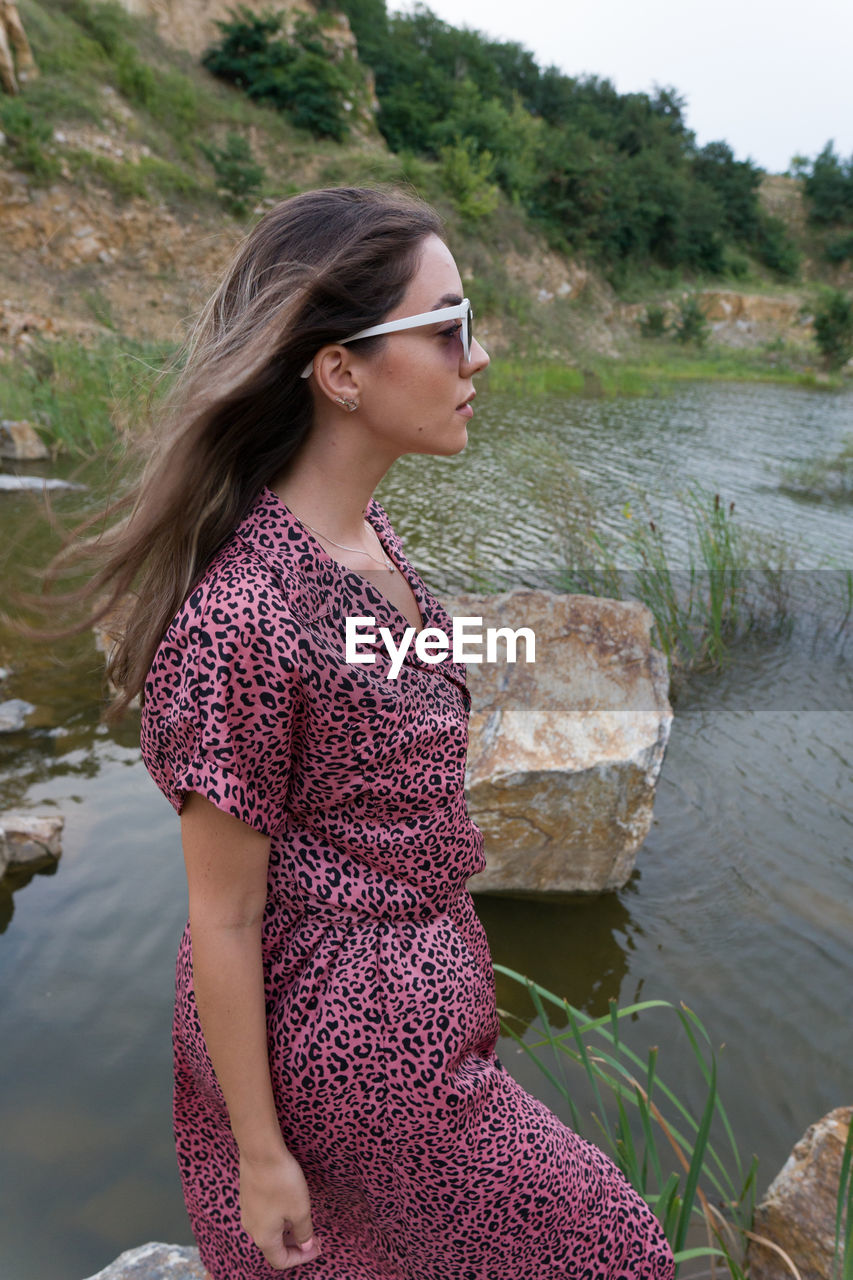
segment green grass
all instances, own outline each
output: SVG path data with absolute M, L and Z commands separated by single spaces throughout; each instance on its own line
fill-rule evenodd
M 783 468 L 778 486 L 784 491 L 796 495 L 818 500 L 834 500 L 853 503 L 853 434 L 849 434 L 838 452 L 833 455 L 813 459 Z
M 131 429 L 146 406 L 148 393 L 168 353 L 115 335 L 97 340 L 90 347 L 73 338 L 37 342 L 26 355 L 0 365 L 0 400 L 6 417 L 32 421 L 53 453 L 87 457 L 110 450 L 123 435 Z M 95 292 L 89 300 L 91 311 L 100 314 L 100 323 L 109 323 L 110 317 L 107 301 Z
M 832 1280 L 853 1280 L 853 1124 L 849 1124 L 842 1158 L 835 1221 Z
M 672 569 L 661 514 L 651 511 L 643 499 L 630 500 L 621 511 L 625 529 L 621 537 L 601 534 L 594 515 L 583 507 L 573 508 L 556 487 L 552 497 L 553 525 L 560 535 L 566 567 L 556 582 L 556 590 L 640 601 L 653 613 L 652 643 L 665 654 L 671 682 L 671 696 L 675 697 L 691 672 L 719 669 L 727 663 L 734 647 L 745 635 L 784 635 L 792 625 L 789 586 L 796 553 L 784 540 L 742 527 L 733 502 L 727 503 L 694 480 L 678 495 L 688 533 L 688 567 Z M 845 599 L 831 602 L 843 615 L 842 626 L 850 615 L 853 569 L 847 579 Z
M 752 1226 L 756 1189 L 757 1157 L 747 1163 L 741 1155 L 717 1086 L 717 1064 L 708 1033 L 694 1012 L 662 1000 L 648 1000 L 621 1008 L 612 1000 L 607 1016 L 591 1017 L 527 977 L 496 963 L 495 972 L 527 988 L 541 1037 L 529 1044 L 523 1038 L 531 1023 L 499 1008 L 501 1027 L 536 1064 L 565 1102 L 568 1122 L 576 1132 L 603 1147 L 660 1220 L 677 1262 L 676 1275 L 684 1262 L 701 1257 L 722 1261 L 733 1280 L 744 1280 L 746 1234 Z M 673 1013 L 688 1042 L 696 1068 L 687 1080 L 681 1072 L 677 1090 L 668 1085 L 659 1072 L 657 1046 L 648 1050 L 645 1059 L 626 1042 L 626 1027 L 636 1039 L 636 1021 L 653 1009 Z M 702 1224 L 710 1244 L 690 1248 L 687 1235 L 693 1224 Z M 549 1019 L 546 1004 L 558 1009 L 568 1028 L 558 1031 Z M 689 1091 L 703 1100 L 691 1110 L 679 1097 Z M 585 1094 L 589 1107 L 580 1107 L 575 1098 Z
M 293 128 L 279 112 L 255 106 L 240 92 L 216 80 L 185 53 L 161 42 L 148 19 L 133 17 L 116 3 L 90 3 L 86 0 L 64 0 L 55 7 L 32 0 L 21 0 L 20 10 L 42 75 L 25 85 L 14 105 L 1 104 L 9 120 L 0 124 L 10 141 L 11 158 L 36 183 L 54 181 L 64 157 L 78 178 L 96 177 L 123 201 L 132 197 L 201 203 L 215 201 L 215 176 L 197 141 L 222 141 L 229 130 L 244 131 L 256 125 L 270 158 L 279 161 L 270 180 L 271 194 L 279 195 L 278 174 L 287 165 L 280 163 L 307 141 L 309 136 Z M 94 157 L 53 141 L 53 129 L 86 122 L 112 132 L 111 104 L 101 91 L 106 86 L 118 94 L 118 106 L 131 107 L 134 117 L 121 120 L 120 129 L 131 142 L 148 147 L 152 154 L 138 162 Z
M 632 355 L 620 360 L 606 360 L 599 357 L 582 357 L 581 368 L 560 362 L 495 358 L 485 375 L 488 387 L 497 392 L 511 392 L 529 395 L 546 394 L 649 395 L 658 394 L 668 386 L 687 381 L 738 381 L 775 383 L 798 386 L 837 389 L 845 385 L 841 375 L 829 376 L 816 368 L 796 366 L 793 361 L 775 360 L 773 352 L 731 350 L 726 348 L 709 349 L 700 354 L 683 353 L 668 346 L 666 350 L 657 345 L 645 359 Z
M 86 187 L 88 178 L 92 177 L 109 188 L 119 203 L 124 203 L 134 198 L 150 199 L 155 195 L 162 196 L 172 204 L 212 204 L 217 200 L 214 183 L 202 181 L 196 174 L 182 166 L 154 156 L 141 156 L 138 162 L 123 158 L 117 159 L 80 148 L 68 153 L 69 166 L 82 187 Z
M 663 1000 L 649 1000 L 621 1007 L 612 999 L 606 1016 L 592 1017 L 517 971 L 495 963 L 494 972 L 525 988 L 533 1005 L 530 1019 L 498 1008 L 502 1033 L 511 1037 L 557 1090 L 566 1107 L 566 1121 L 578 1133 L 604 1148 L 660 1220 L 675 1257 L 677 1276 L 684 1262 L 707 1257 L 714 1276 L 718 1262 L 732 1280 L 745 1280 L 747 1239 L 762 1240 L 752 1232 L 758 1177 L 758 1158 L 743 1158 L 718 1088 L 716 1057 L 708 1031 L 692 1010 Z M 658 1018 L 658 1011 L 675 1020 L 689 1047 L 691 1068 L 680 1068 L 677 1087 L 667 1084 L 659 1070 L 659 1047 L 651 1047 L 642 1056 L 632 1045 L 645 1014 Z M 853 1280 L 853 1124 L 846 1138 L 837 1193 L 832 1280 Z M 688 1237 L 691 1227 L 701 1227 L 709 1244 L 690 1248 Z M 524 1037 L 534 1025 L 539 1038 L 529 1042 Z M 690 1107 L 682 1100 L 688 1095 L 695 1099 Z M 782 1252 L 787 1272 L 788 1256 Z M 556 1028 L 556 1017 L 565 1029 Z

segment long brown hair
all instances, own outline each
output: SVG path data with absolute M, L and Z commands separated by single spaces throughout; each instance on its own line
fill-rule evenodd
M 139 480 L 121 497 L 81 525 L 47 572 L 49 582 L 70 565 L 89 563 L 95 569 L 84 588 L 51 597 L 55 603 L 86 608 L 87 617 L 73 631 L 108 618 L 113 642 L 107 672 L 118 693 L 106 717 L 116 721 L 143 685 L 155 651 L 172 618 L 264 486 L 279 474 L 311 430 L 313 403 L 309 385 L 299 374 L 320 347 L 380 321 L 400 302 L 417 267 L 422 241 L 430 234 L 443 234 L 440 218 L 429 206 L 395 192 L 347 187 L 310 191 L 285 200 L 269 210 L 240 245 L 224 278 L 203 309 L 175 361 L 179 373 L 144 444 L 150 455 Z M 385 339 L 363 339 L 365 351 Z

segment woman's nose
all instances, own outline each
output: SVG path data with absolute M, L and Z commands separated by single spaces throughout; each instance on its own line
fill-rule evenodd
M 469 376 L 486 368 L 490 362 L 490 358 L 488 354 L 477 340 L 473 338 L 469 360 L 465 361 L 463 355 L 463 363 Z

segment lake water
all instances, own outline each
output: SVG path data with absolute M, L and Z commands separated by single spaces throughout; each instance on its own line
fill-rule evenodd
M 734 505 L 740 523 L 788 545 L 796 605 L 791 635 L 745 641 L 724 673 L 694 678 L 680 695 L 656 797 L 654 824 L 625 890 L 583 902 L 476 897 L 496 962 L 521 971 L 589 1012 L 605 1012 L 609 997 L 682 1000 L 700 1016 L 719 1051 L 721 1090 L 745 1156 L 757 1152 L 764 1187 L 810 1121 L 853 1098 L 850 992 L 853 988 L 853 643 L 843 606 L 844 570 L 853 568 L 853 506 L 794 499 L 778 490 L 781 465 L 836 451 L 853 428 L 853 396 L 774 387 L 694 385 L 656 399 L 479 398 L 466 452 L 453 459 L 404 458 L 377 491 L 415 564 L 434 590 L 557 582 L 567 510 L 582 518 L 588 502 L 614 541 L 622 538 L 645 493 L 664 529 L 675 565 L 687 564 L 687 528 L 677 492 L 694 478 Z M 170 1023 L 174 957 L 187 906 L 177 821 L 140 764 L 133 716 L 116 732 L 98 726 L 102 663 L 88 636 L 49 650 L 0 636 L 0 664 L 13 667 L 0 698 L 22 697 L 38 707 L 27 731 L 0 737 L 0 808 L 60 809 L 67 821 L 59 868 L 0 896 L 0 1180 L 4 1185 L 0 1269 L 11 1280 L 83 1280 L 123 1249 L 153 1239 L 190 1242 L 176 1175 L 170 1125 Z M 28 496 L 3 492 L 0 496 L 0 590 L 20 583 L 22 568 L 44 558 L 48 536 Z M 691 1062 L 672 1020 L 641 1021 L 632 1030 L 639 1049 L 659 1043 L 661 1073 L 691 1103 Z M 553 1088 L 507 1037 L 498 1052 L 519 1079 L 567 1118 Z M 530 1012 L 516 984 L 499 979 L 499 1006 L 510 1011 Z M 60 513 L 76 499 L 55 497 Z

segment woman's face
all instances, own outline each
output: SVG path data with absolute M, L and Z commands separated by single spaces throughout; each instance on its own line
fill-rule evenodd
M 489 356 L 474 338 L 468 361 L 464 357 L 460 320 L 451 320 L 386 335 L 380 352 L 360 357 L 351 351 L 352 375 L 357 379 L 359 408 L 349 419 L 376 438 L 396 456 L 406 453 L 458 454 L 467 444 L 467 425 L 473 414 L 473 376 L 488 366 Z M 463 297 L 462 281 L 451 252 L 437 236 L 424 239 L 419 265 L 400 304 L 383 319 L 389 321 L 460 303 Z

